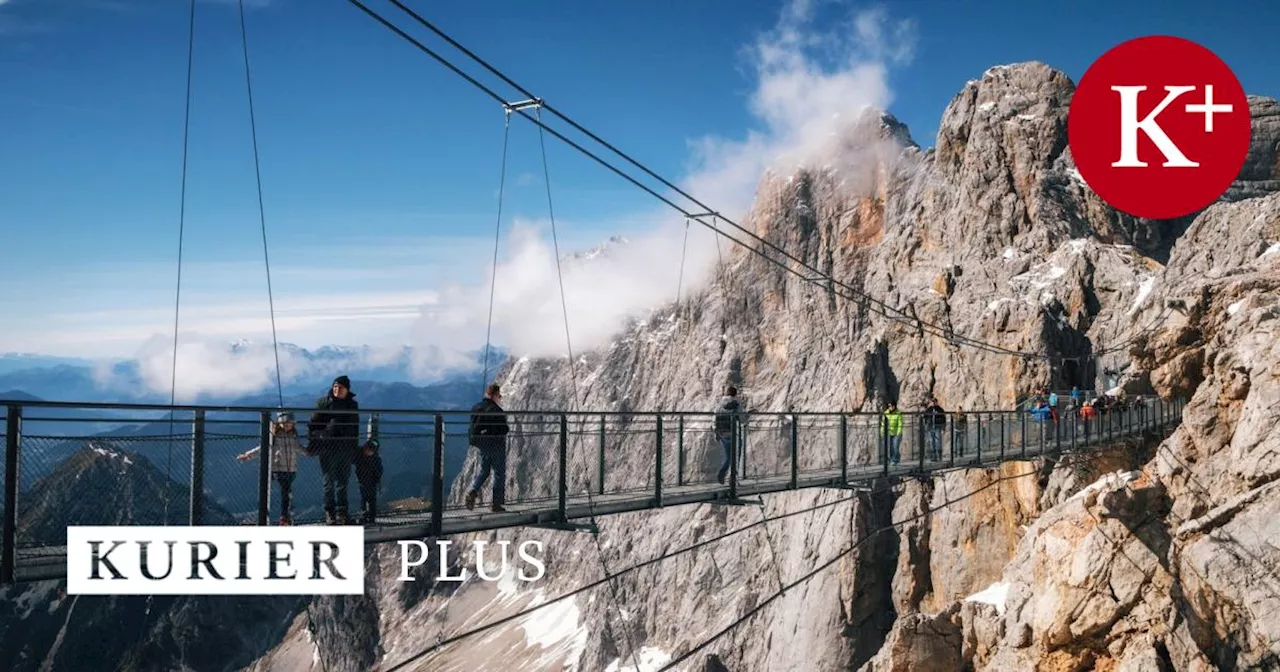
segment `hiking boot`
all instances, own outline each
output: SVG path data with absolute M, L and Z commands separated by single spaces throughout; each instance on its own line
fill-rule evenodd
M 326 511 L 325 518 L 325 525 L 334 525 L 336 522 L 335 513 L 328 511 Z
M 279 526 L 289 526 L 292 524 L 290 516 L 282 516 L 279 520 Z
M 508 511 L 502 506 L 497 504 L 493 504 L 490 508 L 491 512 L 496 513 L 504 513 Z
M 361 518 L 360 522 L 364 525 L 370 525 L 375 524 L 376 519 L 374 513 L 364 513 Z
M 336 517 L 337 519 L 336 524 L 341 525 L 349 525 L 353 522 L 351 520 L 345 511 L 339 511 Z
M 465 505 L 468 510 L 473 510 L 477 497 L 478 493 L 474 492 L 468 492 L 465 498 Z

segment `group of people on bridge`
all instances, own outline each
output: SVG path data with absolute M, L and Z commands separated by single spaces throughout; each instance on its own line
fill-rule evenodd
M 288 411 L 279 412 L 270 429 L 270 466 L 273 478 L 279 487 L 281 512 L 279 525 L 292 525 L 292 486 L 296 475 L 299 455 L 318 457 L 323 478 L 324 506 L 327 524 L 349 524 L 354 522 L 348 514 L 348 488 L 353 466 L 360 489 L 361 523 L 368 524 L 375 522 L 377 508 L 376 497 L 383 470 L 378 438 L 372 434 L 363 444 L 360 439 L 358 405 L 348 377 L 343 374 L 334 380 L 328 393 L 317 401 L 316 411 L 309 420 L 306 444 L 300 439 L 293 414 Z M 241 460 L 247 460 L 262 453 L 260 445 L 236 457 Z

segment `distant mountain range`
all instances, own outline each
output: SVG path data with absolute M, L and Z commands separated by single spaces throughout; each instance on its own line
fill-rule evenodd
M 283 391 L 286 397 L 310 395 L 312 399 L 325 391 L 335 376 L 346 375 L 353 380 L 378 383 L 407 383 L 421 386 L 475 377 L 474 386 L 479 389 L 484 350 L 452 355 L 437 348 L 350 346 L 330 345 L 311 350 L 283 342 L 279 347 Z M 149 386 L 144 377 L 144 363 L 136 359 L 100 361 L 21 353 L 0 354 L 0 393 L 18 391 L 51 401 L 169 403 L 168 391 Z M 247 364 L 271 369 L 274 383 L 274 354 L 270 344 L 238 341 L 226 344 L 226 362 L 228 367 Z M 194 400 L 199 403 L 226 404 L 247 394 L 275 392 L 272 384 L 270 388 L 240 390 L 233 394 L 204 393 Z M 508 354 L 499 348 L 490 348 L 488 369 L 493 372 Z M 272 393 L 272 406 L 279 400 Z

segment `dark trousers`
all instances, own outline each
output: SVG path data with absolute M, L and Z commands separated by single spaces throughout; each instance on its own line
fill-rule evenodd
M 473 481 L 470 491 L 478 494 L 490 476 L 491 471 L 493 476 L 492 505 L 502 505 L 505 501 L 505 490 L 507 455 L 505 446 L 477 446 L 480 456 L 480 469 Z
M 723 436 L 718 439 L 722 449 L 722 462 L 717 474 L 717 481 L 722 484 L 725 483 L 727 476 L 732 468 L 734 461 L 735 454 L 734 447 L 734 439 L 730 436 Z
M 274 472 L 274 477 L 280 487 L 280 496 L 281 516 L 286 518 L 291 516 L 291 495 L 292 485 L 296 476 L 296 472 Z
M 345 515 L 348 508 L 348 497 L 347 493 L 353 459 L 351 451 L 339 449 L 333 449 L 321 454 L 320 459 L 320 464 L 323 474 L 324 504 L 326 513 L 332 514 Z
M 363 515 L 367 518 L 372 518 L 376 515 L 377 509 L 376 499 L 377 499 L 378 482 L 367 479 L 359 479 L 359 485 L 361 501 L 361 507 Z

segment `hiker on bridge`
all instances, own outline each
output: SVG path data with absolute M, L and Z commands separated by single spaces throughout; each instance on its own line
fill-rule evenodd
M 928 456 L 930 460 L 942 460 L 942 434 L 947 424 L 947 413 L 940 405 L 935 396 L 930 401 L 923 415 L 923 419 L 927 438 Z
M 967 417 L 963 410 L 958 410 L 953 419 L 953 454 L 963 457 L 966 449 L 967 429 Z
M 722 463 L 717 473 L 717 481 L 723 485 L 733 466 L 736 454 L 735 448 L 741 405 L 737 398 L 738 392 L 736 386 L 730 385 L 725 388 L 723 397 L 715 413 L 714 428 L 716 436 L 722 449 Z
M 504 507 L 507 463 L 506 440 L 509 429 L 504 412 L 499 403 L 502 398 L 500 386 L 495 383 L 487 386 L 484 399 L 473 406 L 469 431 L 470 446 L 476 447 L 480 455 L 480 467 L 465 498 L 465 505 L 468 510 L 473 509 L 481 489 L 492 472 L 493 477 L 491 511 L 497 513 L 508 511 Z
M 274 480 L 279 484 L 281 513 L 279 523 L 283 526 L 291 525 L 291 489 L 296 476 L 298 453 L 305 453 L 299 439 L 293 414 L 288 411 L 281 411 L 270 427 L 269 442 L 269 451 L 270 467 Z M 237 456 L 237 460 L 246 461 L 261 453 L 262 447 L 257 446 Z
M 881 436 L 887 437 L 887 457 L 890 465 L 897 465 L 900 461 L 900 445 L 903 434 L 903 414 L 898 410 L 896 402 L 889 401 L 881 419 Z
M 359 448 L 359 426 L 358 405 L 348 377 L 342 374 L 333 381 L 330 391 L 317 401 L 317 412 L 313 414 L 308 424 L 308 438 L 311 452 L 318 455 L 323 474 L 324 502 L 327 524 L 348 524 L 348 490 L 351 468 Z
M 355 470 L 360 492 L 362 514 L 361 521 L 365 525 L 375 523 L 377 510 L 377 493 L 383 473 L 383 464 L 380 454 L 380 444 L 378 436 L 378 423 L 376 415 L 369 420 L 368 440 L 362 445 L 354 460 Z

